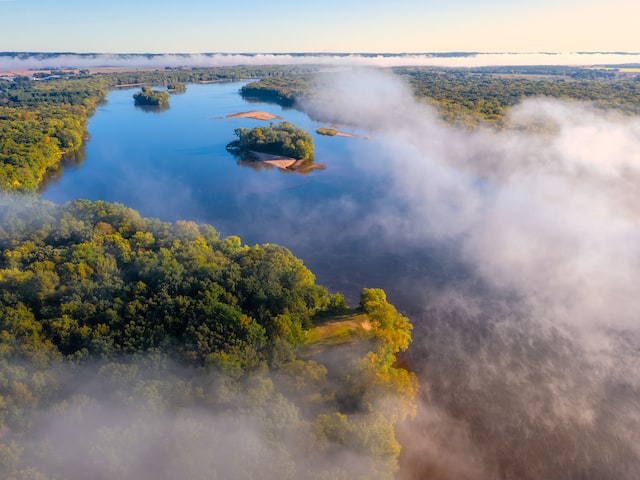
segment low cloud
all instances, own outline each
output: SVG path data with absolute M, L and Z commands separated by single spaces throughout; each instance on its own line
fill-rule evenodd
M 470 53 L 448 54 L 429 53 L 419 54 L 314 54 L 267 53 L 245 54 L 219 53 L 168 54 L 110 54 L 106 53 L 86 54 L 63 53 L 5 54 L 0 56 L 0 71 L 22 71 L 31 69 L 116 67 L 121 68 L 205 67 L 217 67 L 239 65 L 298 65 L 311 64 L 331 66 L 390 67 L 409 66 L 460 67 L 500 66 L 561 65 L 576 66 L 618 64 L 640 62 L 640 54 L 636 53 L 591 53 Z
M 640 213 L 636 196 L 640 180 L 640 119 L 599 110 L 588 104 L 545 99 L 529 100 L 512 110 L 508 128 L 501 131 L 484 128 L 471 132 L 443 124 L 433 109 L 415 103 L 406 83 L 377 71 L 355 70 L 324 83 L 307 107 L 316 117 L 367 129 L 377 138 L 362 167 L 377 172 L 388 186 L 385 198 L 375 202 L 365 222 L 377 225 L 388 242 L 418 250 L 432 248 L 433 242 L 451 245 L 451 254 L 468 266 L 466 278 L 449 277 L 439 289 L 428 292 L 422 312 L 413 318 L 417 324 L 411 359 L 426 389 L 422 414 L 416 425 L 432 425 L 416 433 L 407 449 L 419 457 L 421 444 L 459 453 L 459 465 L 469 465 L 484 478 L 494 478 L 496 470 L 502 478 L 632 478 L 640 467 L 637 433 L 640 429 L 640 375 L 630 366 L 638 363 L 640 298 L 634 293 L 640 281 Z M 437 434 L 452 425 L 458 425 L 469 439 L 453 448 L 450 437 Z M 442 478 L 475 478 L 452 471 Z M 436 455 L 430 468 L 439 466 Z M 468 456 L 479 461 L 465 463 Z

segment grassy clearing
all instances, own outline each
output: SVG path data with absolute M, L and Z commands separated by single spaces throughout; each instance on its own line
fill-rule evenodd
M 308 331 L 305 346 L 311 350 L 317 350 L 339 345 L 355 343 L 368 337 L 371 329 L 369 318 L 366 314 L 358 311 L 330 318 Z

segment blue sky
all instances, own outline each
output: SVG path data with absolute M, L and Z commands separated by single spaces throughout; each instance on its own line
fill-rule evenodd
M 207 1 L 203 0 L 158 1 L 0 0 L 0 51 L 145 52 L 155 53 L 240 52 L 384 52 L 501 51 L 524 52 L 555 51 L 640 51 L 640 36 L 637 32 L 640 4 L 637 0 L 594 0 L 484 1 L 458 0 L 438 1 L 324 0 L 317 2 L 282 0 Z

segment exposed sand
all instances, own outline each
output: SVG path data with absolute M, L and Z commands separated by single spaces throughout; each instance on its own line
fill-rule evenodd
M 293 158 L 282 156 L 274 155 L 266 153 L 254 151 L 248 151 L 248 153 L 252 159 L 284 169 L 288 168 L 295 164 L 297 160 Z
M 296 161 L 292 159 L 287 159 L 289 160 L 267 160 L 263 161 L 264 163 L 272 165 L 282 169 L 285 169 L 290 167 L 296 163 Z
M 230 114 L 225 117 L 227 118 L 249 118 L 259 120 L 263 120 L 282 119 L 282 117 L 267 112 L 254 110 L 254 111 L 239 112 L 234 114 Z
M 354 134 L 340 130 L 339 129 L 343 127 L 336 125 L 331 126 L 326 128 L 332 129 L 336 132 L 332 134 L 322 133 L 318 131 L 322 129 L 317 129 L 316 132 L 317 133 L 324 136 L 336 136 L 352 138 L 358 138 L 368 140 L 369 137 L 361 135 Z
M 266 153 L 253 151 L 246 152 L 249 154 L 252 160 L 265 164 L 274 166 L 283 170 L 290 172 L 296 172 L 303 173 L 317 169 L 324 170 L 326 167 L 320 164 L 310 163 L 305 160 L 297 160 L 293 158 L 282 156 L 274 155 Z

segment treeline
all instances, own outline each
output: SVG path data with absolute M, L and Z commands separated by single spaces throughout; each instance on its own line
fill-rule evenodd
M 428 67 L 403 67 L 392 69 L 395 73 L 406 79 L 410 84 L 417 99 L 427 102 L 437 107 L 443 119 L 448 122 L 473 127 L 484 124 L 500 127 L 505 126 L 506 116 L 510 108 L 525 99 L 540 96 L 591 102 L 598 107 L 617 110 L 632 114 L 640 114 L 640 81 L 636 78 L 618 78 L 611 72 L 563 67 L 488 67 L 476 69 L 440 69 Z M 286 75 L 275 79 L 265 79 L 247 84 L 241 90 L 242 95 L 289 106 L 311 94 L 316 86 L 311 75 Z
M 395 424 L 412 415 L 416 386 L 414 375 L 394 366 L 396 353 L 407 348 L 411 338 L 411 324 L 389 304 L 382 290 L 364 290 L 358 315 L 362 317 L 357 340 L 342 347 L 338 364 L 327 346 L 314 345 L 309 329 L 347 310 L 343 297 L 315 284 L 313 274 L 285 248 L 276 245 L 246 246 L 236 237 L 220 238 L 214 227 L 183 221 L 169 223 L 143 217 L 124 206 L 102 202 L 75 201 L 62 206 L 21 200 L 4 200 L 0 209 L 0 477 L 13 479 L 156 478 L 323 478 L 393 478 L 400 448 L 395 436 Z
M 86 130 L 86 121 L 96 107 L 106 97 L 107 87 L 102 80 L 90 78 L 76 81 L 60 80 L 53 82 L 33 82 L 25 79 L 0 83 L 0 188 L 11 191 L 35 191 L 44 178 L 46 171 L 56 165 L 64 153 L 77 151 L 81 148 Z
M 182 93 L 186 92 L 186 86 L 184 83 L 180 82 L 175 82 L 171 83 L 167 83 L 167 89 L 169 93 Z
M 640 81 L 629 79 L 602 78 L 586 79 L 580 78 L 575 71 L 570 78 L 558 75 L 542 76 L 530 75 L 504 76 L 500 74 L 478 73 L 461 70 L 437 70 L 425 68 L 403 68 L 394 70 L 400 75 L 408 79 L 415 93 L 416 97 L 436 106 L 445 120 L 473 127 L 482 123 L 503 126 L 509 109 L 525 99 L 535 97 L 549 97 L 561 99 L 591 102 L 598 107 L 617 110 L 632 114 L 640 114 Z
M 7 191 L 34 192 L 42 182 L 48 169 L 56 168 L 63 154 L 77 151 L 81 148 L 86 131 L 86 123 L 98 104 L 104 101 L 109 90 L 120 85 L 136 84 L 140 83 L 167 86 L 191 82 L 223 81 L 278 76 L 290 72 L 305 72 L 310 67 L 261 66 L 257 67 L 226 67 L 206 69 L 176 69 L 83 75 L 69 79 L 55 79 L 44 81 L 33 81 L 26 77 L 19 77 L 12 81 L 0 81 L 0 189 Z
M 246 84 L 241 89 L 242 96 L 248 99 L 254 97 L 260 100 L 275 103 L 285 107 L 290 107 L 311 91 L 313 87 L 313 76 L 310 74 L 290 74 L 276 77 L 263 78 L 258 81 Z
M 163 70 L 145 71 L 133 71 L 117 73 L 95 74 L 101 76 L 115 78 L 118 85 L 145 83 L 167 86 L 173 83 L 191 83 L 225 81 L 275 78 L 288 75 L 305 75 L 317 68 L 310 66 L 275 66 L 263 65 L 261 66 L 241 66 L 185 69 L 179 68 L 167 68 Z
M 227 149 L 233 153 L 242 154 L 253 151 L 288 157 L 300 160 L 303 159 L 313 159 L 314 151 L 313 139 L 310 134 L 303 129 L 296 126 L 288 122 L 284 121 L 277 124 L 271 122 L 269 127 L 257 127 L 252 129 L 244 128 L 236 128 L 234 132 L 238 138 L 227 145 Z

